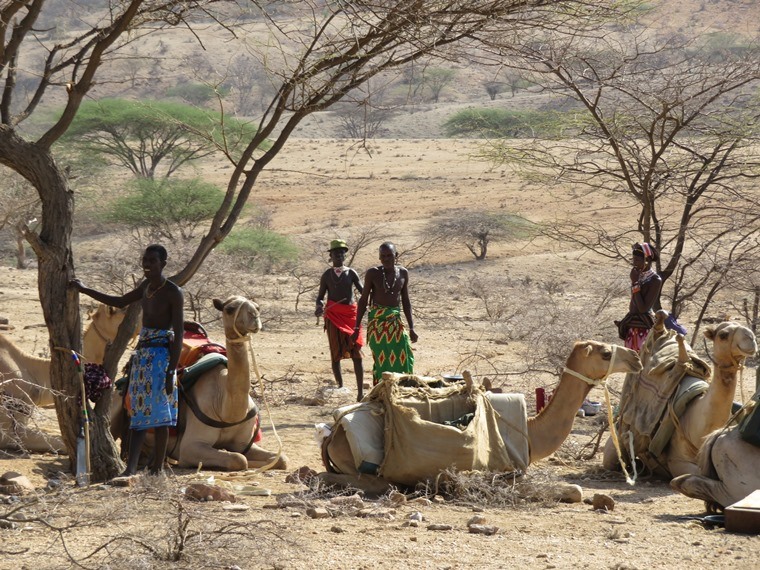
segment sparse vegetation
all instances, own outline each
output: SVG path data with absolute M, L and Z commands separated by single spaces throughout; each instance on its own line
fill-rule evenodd
M 181 240 L 185 242 L 195 239 L 197 230 L 212 218 L 219 208 L 224 198 L 224 191 L 200 179 L 185 180 L 173 178 L 161 180 L 139 179 L 132 182 L 126 195 L 116 200 L 107 214 L 109 220 L 126 226 L 139 233 L 145 233 L 147 242 L 167 240 L 172 243 Z
M 461 136 L 481 138 L 546 138 L 551 139 L 560 136 L 571 136 L 579 127 L 576 116 L 552 111 L 514 111 L 497 108 L 475 108 L 459 111 L 446 120 L 443 126 L 448 137 Z

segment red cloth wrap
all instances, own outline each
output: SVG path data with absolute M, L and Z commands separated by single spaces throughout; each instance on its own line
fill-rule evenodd
M 349 336 L 353 334 L 357 316 L 357 304 L 349 304 L 337 303 L 328 299 L 324 312 L 324 318 L 329 320 L 340 330 Z M 364 345 L 363 332 L 360 328 L 356 343 L 359 347 Z

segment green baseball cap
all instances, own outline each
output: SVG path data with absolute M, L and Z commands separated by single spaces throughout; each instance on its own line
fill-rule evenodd
M 348 247 L 346 241 L 341 239 L 335 239 L 330 242 L 329 250 L 327 251 L 331 251 L 337 249 L 341 249 L 348 250 Z

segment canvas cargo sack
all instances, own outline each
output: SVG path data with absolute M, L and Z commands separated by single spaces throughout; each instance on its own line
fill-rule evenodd
M 616 424 L 623 454 L 629 463 L 634 459 L 629 456 L 629 441 L 633 439 L 634 454 L 654 473 L 666 477 L 670 476 L 663 453 L 677 427 L 676 423 L 690 401 L 708 390 L 711 371 L 709 364 L 696 355 L 685 341 L 673 331 L 667 330 L 659 335 L 651 332 L 640 352 L 643 369 L 640 373 L 627 375 L 623 387 Z M 685 358 L 684 362 L 679 361 L 680 342 L 684 342 Z
M 364 402 L 336 410 L 332 438 L 346 437 L 353 456 L 353 465 L 337 465 L 327 457 L 324 462 L 329 470 L 346 473 L 355 472 L 376 474 L 392 482 L 412 486 L 419 482 L 433 479 L 445 469 L 495 471 L 507 472 L 526 469 L 529 459 L 527 436 L 527 412 L 523 394 L 492 394 L 473 384 L 471 377 L 466 373 L 464 382 L 446 384 L 434 378 L 386 373 Z

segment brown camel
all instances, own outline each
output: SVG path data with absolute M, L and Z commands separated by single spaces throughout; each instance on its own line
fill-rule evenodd
M 734 322 L 724 322 L 705 330 L 705 337 L 713 341 L 713 365 L 712 380 L 706 390 L 688 403 L 683 413 L 678 416 L 677 425 L 668 443 L 656 460 L 666 477 L 670 478 L 685 474 L 698 474 L 697 456 L 703 440 L 711 432 L 724 426 L 729 418 L 740 371 L 746 358 L 755 354 L 757 347 L 755 336 L 748 328 Z M 652 346 L 653 354 L 677 343 L 679 363 L 683 365 L 689 362 L 691 350 L 683 337 L 665 329 L 664 322 L 667 312 L 658 311 L 656 323 L 651 333 L 656 336 L 642 350 L 641 357 L 645 367 L 640 376 L 629 375 L 625 382 L 649 382 L 653 380 L 647 376 L 649 369 L 647 365 L 651 355 L 643 353 Z M 605 446 L 603 464 L 609 471 L 621 468 L 611 438 Z
M 576 342 L 568 358 L 558 386 L 550 402 L 538 415 L 527 420 L 527 436 L 529 448 L 529 462 L 533 463 L 550 455 L 558 449 L 570 433 L 578 410 L 589 392 L 595 386 L 601 385 L 610 374 L 636 372 L 642 368 L 637 352 L 629 349 L 594 341 Z M 368 475 L 360 475 L 356 472 L 347 473 L 321 473 L 319 478 L 330 485 L 351 486 L 373 494 L 383 494 L 394 482 Z M 353 458 L 347 439 L 343 437 L 324 440 L 327 454 L 334 464 L 344 466 L 353 464 Z
M 44 407 L 53 405 L 54 401 L 50 375 L 50 359 L 36 357 L 21 350 L 8 338 L 0 334 L 0 397 L 2 401 L 0 408 L 0 449 L 18 449 L 41 453 L 48 452 L 62 452 L 66 449 L 60 436 L 45 433 L 35 426 L 29 424 L 34 406 Z M 83 339 L 83 354 L 86 362 L 102 363 L 106 345 L 114 339 L 119 326 L 124 319 L 124 311 L 102 305 L 88 314 L 90 321 L 84 332 Z
M 728 431 L 718 430 L 707 437 L 698 457 L 699 474 L 685 474 L 673 479 L 670 484 L 673 489 L 687 496 L 705 501 L 709 511 L 722 509 L 742 499 L 754 491 L 760 489 L 760 447 L 742 440 L 737 429 Z
M 233 296 L 224 301 L 213 299 L 214 307 L 221 311 L 226 340 L 228 362 L 226 366 L 220 364 L 202 374 L 189 391 L 189 396 L 195 404 L 196 412 L 189 408 L 186 395 L 180 399 L 179 419 L 176 434 L 170 434 L 167 453 L 181 467 L 202 467 L 230 471 L 243 470 L 268 466 L 275 469 L 285 469 L 288 461 L 285 455 L 265 450 L 251 442 L 256 424 L 258 414 L 253 414 L 255 403 L 250 395 L 251 385 L 251 362 L 248 349 L 249 335 L 256 333 L 261 329 L 258 305 L 244 297 Z M 112 402 L 112 433 L 117 437 L 113 430 L 121 413 L 121 402 Z M 152 434 L 147 435 L 143 451 L 149 454 L 153 446 Z

